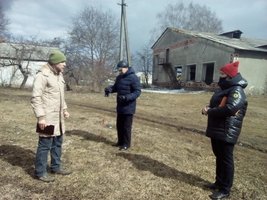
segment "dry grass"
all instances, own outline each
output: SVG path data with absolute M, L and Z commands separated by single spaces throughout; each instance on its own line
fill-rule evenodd
M 30 98 L 30 91 L 13 90 L 0 88 L 0 168 L 1 172 L 0 179 L 0 199 L 60 199 L 64 200 L 81 199 L 85 200 L 90 199 L 98 200 L 131 199 L 135 200 L 140 199 L 158 200 L 173 199 L 189 200 L 194 199 L 209 199 L 208 195 L 212 192 L 203 189 L 203 184 L 214 180 L 214 157 L 211 151 L 209 139 L 203 135 L 206 124 L 206 118 L 200 114 L 200 109 L 209 101 L 210 93 L 170 95 L 143 93 L 138 102 L 138 108 L 133 127 L 133 147 L 127 152 L 121 152 L 111 146 L 116 140 L 115 117 L 115 95 L 105 99 L 102 94 L 87 94 L 67 93 L 67 101 L 71 117 L 67 122 L 67 132 L 65 138 L 63 150 L 63 163 L 74 171 L 72 175 L 65 177 L 56 176 L 56 181 L 50 184 L 39 182 L 33 178 L 33 165 L 37 141 L 37 137 L 34 132 L 34 126 L 36 122 L 29 104 Z M 267 149 L 267 127 L 266 123 L 267 113 L 266 107 L 267 103 L 266 97 L 249 97 L 249 110 L 244 122 L 242 134 L 240 138 L 241 144 L 236 146 L 235 153 L 235 167 L 236 171 L 233 191 L 230 199 L 267 199 L 266 157 Z

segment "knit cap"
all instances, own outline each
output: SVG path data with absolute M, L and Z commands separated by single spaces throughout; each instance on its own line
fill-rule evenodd
M 220 68 L 220 72 L 221 71 L 230 77 L 231 77 L 231 78 L 236 76 L 238 72 L 239 61 L 237 61 L 235 62 L 226 64 L 226 65 Z
M 63 62 L 67 61 L 66 60 L 66 57 L 65 56 L 62 52 L 58 50 L 55 50 L 50 53 L 48 62 L 51 64 L 57 64 Z

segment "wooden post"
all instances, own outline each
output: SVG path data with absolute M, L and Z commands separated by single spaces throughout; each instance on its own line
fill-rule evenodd
M 118 5 L 121 5 L 121 17 L 120 34 L 120 53 L 119 58 L 121 62 L 121 60 L 125 60 L 124 57 L 124 52 L 126 55 L 126 59 L 130 67 L 131 62 L 130 49 L 129 45 L 128 30 L 127 24 L 126 11 L 125 6 L 126 8 L 126 4 L 124 0 L 122 0 L 122 3 Z M 125 53 L 124 50 L 124 46 L 125 48 Z

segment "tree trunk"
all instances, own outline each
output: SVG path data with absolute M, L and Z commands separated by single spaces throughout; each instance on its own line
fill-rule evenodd
M 20 89 L 26 88 L 25 87 L 28 77 L 28 75 L 23 74 L 23 80 L 20 86 Z
M 10 78 L 8 86 L 11 87 L 12 85 L 12 83 L 15 77 L 17 69 L 13 70 L 13 71 Z

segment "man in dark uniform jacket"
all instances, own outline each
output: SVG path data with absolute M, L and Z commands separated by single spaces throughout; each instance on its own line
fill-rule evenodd
M 246 113 L 247 107 L 247 99 L 243 89 L 247 87 L 247 82 L 238 71 L 239 61 L 227 64 L 219 69 L 221 74 L 218 84 L 220 89 L 214 93 L 210 100 L 210 104 L 202 109 L 202 114 L 207 115 L 208 117 L 208 123 L 206 131 L 206 135 L 211 138 L 211 143 L 213 152 L 216 158 L 216 174 L 215 183 L 207 185 L 205 186 L 215 191 L 210 197 L 212 199 L 222 199 L 227 197 L 230 195 L 230 191 L 233 184 L 234 174 L 234 164 L 233 155 L 234 145 L 236 144 L 241 131 L 243 119 Z
M 136 108 L 136 99 L 140 96 L 141 92 L 141 87 L 140 82 L 134 71 L 132 67 L 130 67 L 126 61 L 121 61 L 117 64 L 117 68 L 120 74 L 117 77 L 114 85 L 109 87 L 105 88 L 105 96 L 109 96 L 109 93 L 117 93 L 117 123 L 116 121 L 118 141 L 115 146 L 119 147 L 120 150 L 127 150 L 131 145 L 131 133 L 133 118 Z

